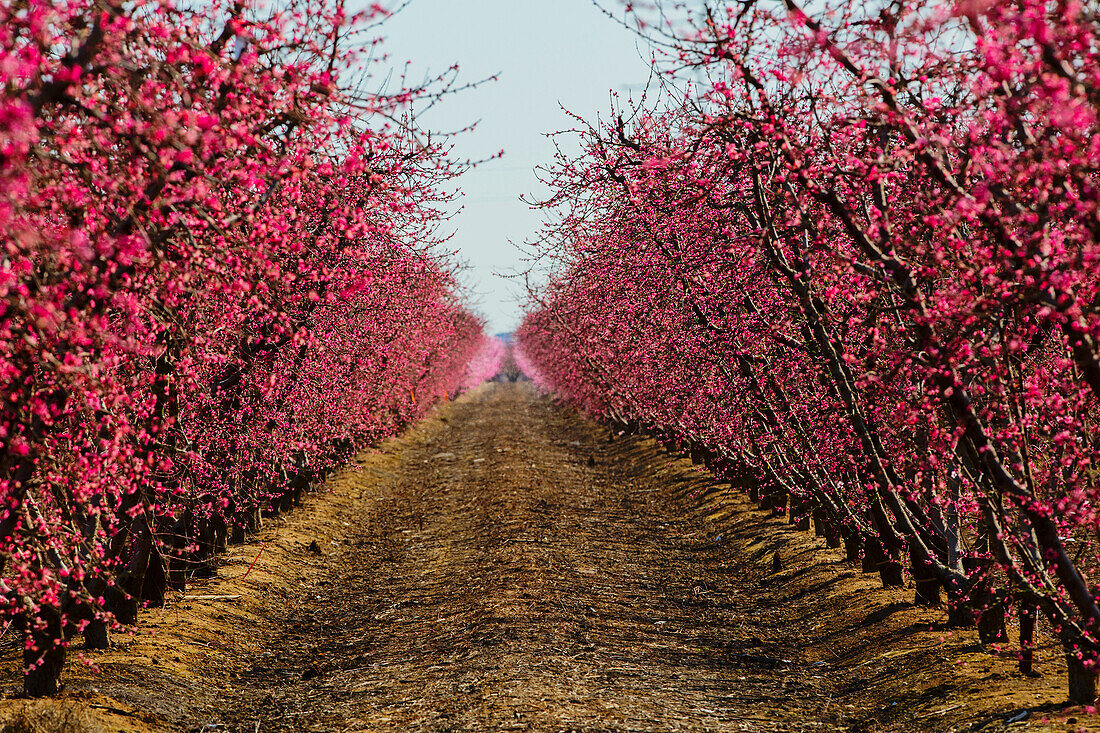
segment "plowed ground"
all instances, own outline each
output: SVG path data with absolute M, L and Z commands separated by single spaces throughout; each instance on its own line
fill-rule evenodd
M 91 657 L 99 671 L 72 664 L 65 693 L 54 702 L 12 700 L 19 684 L 14 650 L 9 650 L 0 716 L 28 727 L 52 716 L 54 729 L 256 731 L 437 731 L 526 730 L 703 731 L 1100 729 L 1100 719 L 1062 705 L 1064 670 L 1051 644 L 1039 649 L 1040 680 L 1017 675 L 1013 649 L 982 649 L 970 631 L 948 630 L 944 610 L 912 607 L 911 592 L 886 591 L 808 533 L 798 532 L 645 438 L 616 436 L 522 385 L 489 385 L 442 408 L 416 428 L 332 479 L 304 508 L 268 524 L 254 543 L 230 549 L 218 578 L 200 582 L 144 616 L 139 630 Z

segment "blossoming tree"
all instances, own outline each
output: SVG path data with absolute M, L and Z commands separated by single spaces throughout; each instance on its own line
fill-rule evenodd
M 669 51 L 659 71 L 669 81 L 667 112 L 627 109 L 584 132 L 584 154 L 554 168 L 551 208 L 564 211 L 544 242 L 563 262 L 518 333 L 523 353 L 546 383 L 597 415 L 652 430 L 700 454 L 768 504 L 817 529 L 898 586 L 906 563 L 917 582 L 917 601 L 936 604 L 945 591 L 960 621 L 974 615 L 985 641 L 1004 639 L 1006 606 L 1020 609 L 1023 667 L 1028 672 L 1036 608 L 1045 614 L 1066 650 L 1071 700 L 1093 701 L 1100 655 L 1097 542 L 1100 297 L 1097 213 L 1098 27 L 1089 10 L 1071 2 L 823 3 L 811 14 L 789 1 L 717 4 L 698 13 L 682 9 L 682 31 L 652 23 L 646 32 Z
M 475 356 L 492 368 L 480 323 L 463 308 L 449 266 L 434 252 L 434 230 L 447 197 L 443 186 L 455 173 L 444 145 L 400 122 L 410 99 L 439 89 L 403 89 L 390 95 L 362 94 L 370 72 L 361 36 L 383 13 L 377 5 L 353 18 L 338 1 L 294 0 L 271 9 L 251 0 L 215 0 L 195 6 L 159 0 L 29 0 L 0 6 L 0 528 L 0 593 L 4 613 L 23 629 L 28 694 L 54 692 L 71 635 L 80 630 L 88 647 L 104 646 L 111 624 L 134 622 L 140 604 L 163 602 L 165 589 L 208 567 L 209 553 L 288 505 L 352 452 L 394 432 L 470 382 L 467 365 Z

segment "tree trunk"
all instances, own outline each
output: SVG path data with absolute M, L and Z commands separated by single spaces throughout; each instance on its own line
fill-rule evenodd
M 968 587 L 959 589 L 957 597 L 951 597 L 951 604 L 949 608 L 948 623 L 951 627 L 965 628 L 975 625 L 975 614 L 973 608 L 972 601 L 974 590 L 977 584 L 983 581 L 984 577 L 979 574 L 980 563 L 976 558 L 964 557 L 961 563 L 968 578 Z
M 1098 672 L 1096 668 L 1087 668 L 1083 660 L 1078 657 L 1077 652 L 1071 648 L 1066 648 L 1065 653 L 1067 663 L 1069 703 L 1088 705 L 1096 701 L 1097 695 L 1097 676 Z
M 858 531 L 852 530 L 842 530 L 843 538 L 843 542 L 846 554 L 846 561 L 854 563 L 860 560 L 861 540 Z
M 216 513 L 210 520 L 213 526 L 214 539 L 213 548 L 215 552 L 225 553 L 227 547 L 229 526 L 224 516 Z
M 184 550 L 190 542 L 189 536 L 190 532 L 190 512 L 173 524 L 169 531 L 169 542 L 168 547 L 169 555 L 166 559 L 167 563 L 167 585 L 170 589 L 180 591 L 184 590 L 186 586 L 186 563 Z
M 262 527 L 262 519 L 260 510 L 258 506 L 254 506 L 246 513 L 245 520 L 245 528 L 248 533 L 254 533 L 259 531 Z
M 96 617 L 95 613 L 88 609 L 81 609 L 82 615 L 86 614 L 91 617 L 82 632 L 84 643 L 84 648 L 88 650 L 103 650 L 108 649 L 110 644 L 109 625 L 105 620 Z M 92 597 L 105 597 L 110 588 L 103 579 L 96 578 L 86 583 L 86 589 Z
M 185 561 L 182 557 L 177 555 L 172 557 L 168 562 L 167 587 L 173 590 L 182 591 L 186 589 L 186 580 Z
M 818 538 L 825 536 L 824 524 L 825 520 L 824 516 L 824 512 L 819 506 L 815 506 L 811 513 L 811 518 L 815 537 Z
M 110 644 L 109 625 L 101 619 L 93 618 L 83 630 L 84 648 L 88 650 L 104 650 L 109 648 Z
M 824 509 L 818 508 L 814 510 L 815 531 L 820 527 L 820 534 L 817 536 L 824 536 L 827 548 L 839 548 L 842 544 L 841 535 L 837 525 L 829 516 Z
M 45 623 L 45 627 L 40 629 L 29 622 L 25 635 L 30 644 L 24 646 L 23 656 L 24 666 L 24 691 L 27 697 L 43 697 L 57 694 L 66 657 L 66 652 L 60 612 L 55 608 L 43 607 L 38 618 Z
M 879 560 L 881 559 L 881 549 L 878 542 L 873 538 L 869 538 L 863 545 L 863 553 L 861 559 L 861 572 L 866 573 L 873 573 L 878 571 Z
M 890 587 L 905 588 L 905 583 L 903 571 L 903 566 L 900 560 L 887 556 L 887 558 L 880 563 L 878 569 L 881 581 L 884 587 Z
M 878 538 L 870 537 L 864 545 L 864 553 L 862 565 L 862 571 L 866 573 L 878 572 L 884 587 L 905 587 L 904 579 L 901 562 L 889 553 Z
M 941 583 L 927 562 L 921 562 L 918 558 L 917 553 L 910 551 L 911 567 L 915 583 L 915 596 L 914 603 L 918 606 L 939 606 L 941 602 Z
M 788 495 L 787 491 L 781 488 L 775 488 L 763 497 L 762 508 L 769 510 L 776 516 L 786 513 L 788 501 Z
M 994 593 L 991 574 L 992 560 L 987 557 L 964 558 L 963 564 L 969 577 L 973 577 L 974 581 L 969 590 L 965 604 L 977 614 L 977 624 L 980 641 L 984 644 L 1000 643 L 1008 640 L 1005 622 L 1005 599 Z
M 107 610 L 111 612 L 117 621 L 122 624 L 136 624 L 138 614 L 138 601 L 136 597 L 127 593 L 117 585 L 109 587 L 105 595 Z
M 966 628 L 974 625 L 974 615 L 967 604 L 966 599 L 960 599 L 949 606 L 948 617 L 948 626 L 955 628 Z
M 767 487 L 760 492 L 760 505 L 762 509 L 771 511 L 775 504 L 775 494 L 777 490 L 773 487 Z
M 134 528 L 134 532 L 137 538 L 137 546 L 132 556 L 115 579 L 115 585 L 108 588 L 105 595 L 108 609 L 119 623 L 132 624 L 137 623 L 137 614 L 146 574 L 154 548 L 151 529 L 144 519 L 144 515 L 140 515 Z
M 801 531 L 805 531 L 810 530 L 812 509 L 812 505 L 809 499 L 804 497 L 791 497 L 791 521 L 795 526 L 796 530 Z
M 1035 603 L 1026 599 L 1021 599 L 1018 606 L 1020 623 L 1020 656 L 1019 669 L 1021 673 L 1030 676 L 1035 676 L 1033 665 L 1034 653 L 1034 633 L 1036 624 L 1038 607 Z
M 977 623 L 980 641 L 984 644 L 990 644 L 1008 642 L 1008 637 L 1005 620 L 1006 610 L 1004 599 L 987 588 L 982 595 L 975 599 L 976 604 L 979 609 L 979 615 Z
M 141 591 L 141 598 L 151 607 L 160 607 L 164 605 L 168 582 L 167 564 L 166 559 L 159 549 L 154 545 L 151 552 Z

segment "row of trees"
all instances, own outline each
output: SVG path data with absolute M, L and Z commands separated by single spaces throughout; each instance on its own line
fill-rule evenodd
M 1100 162 L 1100 18 L 1090 6 L 1068 1 L 815 3 L 812 16 L 793 0 L 709 4 L 701 13 L 667 6 L 643 31 L 667 52 L 657 66 L 663 105 L 640 104 L 582 130 L 583 154 L 559 160 L 546 176 L 555 190 L 544 206 L 558 214 L 542 245 L 560 264 L 516 335 L 531 374 L 593 414 L 654 432 L 697 454 L 773 508 L 785 508 L 896 586 L 906 567 L 916 581 L 918 602 L 937 603 L 945 592 L 958 622 L 977 618 L 984 641 L 1004 639 L 1007 607 L 1020 610 L 1023 667 L 1027 671 L 1037 610 L 1065 646 L 1072 701 L 1093 701 L 1100 662 L 1100 504 L 1100 227 L 1097 167 Z
M 206 567 L 212 551 L 258 525 L 261 514 L 280 511 L 354 451 L 396 431 L 434 404 L 493 371 L 501 349 L 463 307 L 450 267 L 434 251 L 447 181 L 456 173 L 445 146 L 412 129 L 402 112 L 417 95 L 445 93 L 448 81 L 386 95 L 368 92 L 372 57 L 360 51 L 383 12 L 376 7 L 354 18 L 332 0 L 295 0 L 272 7 L 250 0 L 211 0 L 197 4 L 152 0 L 17 0 L 0 4 L 0 532 L 0 601 L 3 613 L 23 631 L 26 691 L 34 696 L 55 691 L 70 637 L 82 631 L 87 647 L 103 647 L 112 624 L 134 622 L 139 605 L 163 603 L 166 588 L 181 586 L 187 574 Z

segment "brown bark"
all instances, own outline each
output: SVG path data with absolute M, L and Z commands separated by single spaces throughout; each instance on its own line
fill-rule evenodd
M 860 559 L 862 542 L 858 532 L 849 528 L 841 529 L 847 562 L 855 563 Z
M 55 695 L 58 691 L 66 657 L 61 615 L 58 609 L 45 607 L 37 615 L 37 619 L 28 622 L 29 626 L 24 633 L 26 640 L 30 642 L 30 648 L 24 647 L 23 657 L 24 665 L 24 692 L 29 697 L 41 697 Z
M 921 560 L 918 554 L 910 552 L 911 569 L 913 574 L 915 586 L 915 594 L 914 603 L 919 606 L 939 606 L 941 602 L 941 592 L 942 584 L 928 563 Z
M 1030 599 L 1021 599 L 1019 603 L 1020 635 L 1020 657 L 1019 668 L 1020 672 L 1028 676 L 1035 676 L 1033 664 L 1034 656 L 1034 635 L 1038 611 L 1038 606 Z
M 1078 656 L 1078 652 L 1070 648 L 1066 648 L 1065 655 L 1067 663 L 1068 685 L 1068 695 L 1070 704 L 1093 704 L 1097 698 L 1097 683 L 1098 671 L 1094 668 L 1087 668 L 1083 662 Z

